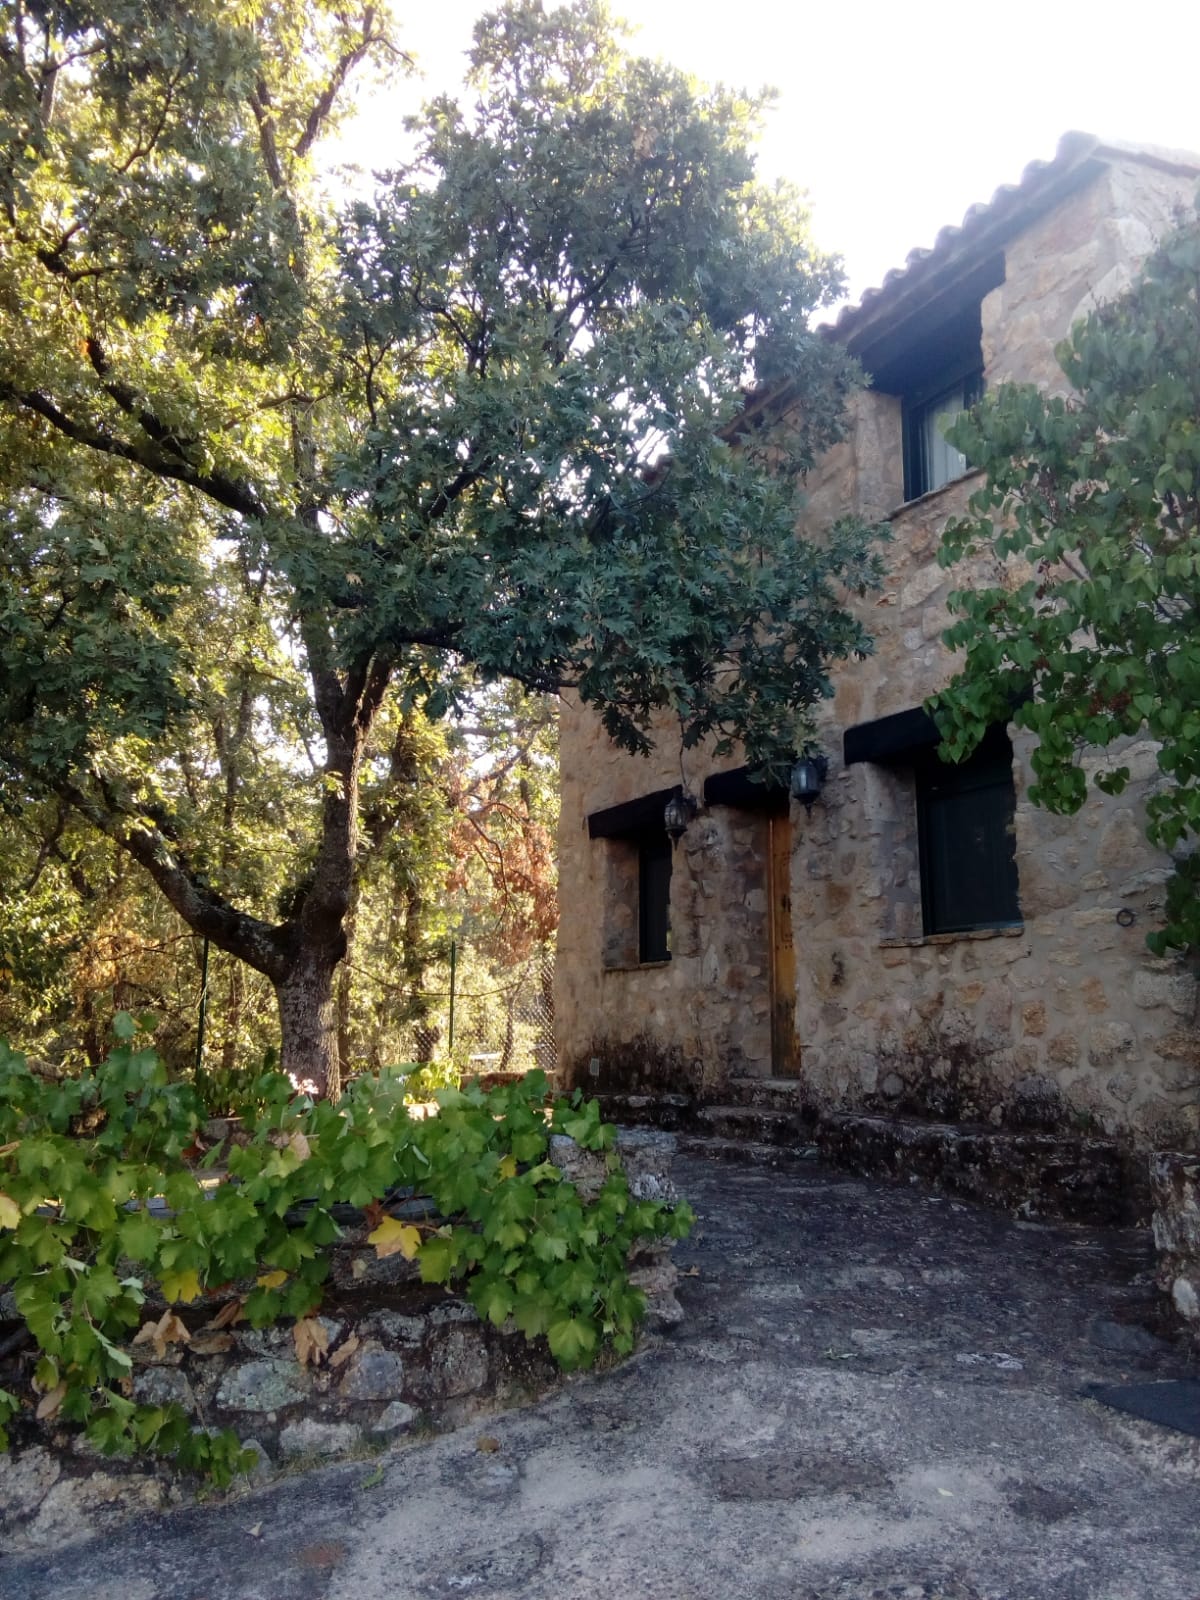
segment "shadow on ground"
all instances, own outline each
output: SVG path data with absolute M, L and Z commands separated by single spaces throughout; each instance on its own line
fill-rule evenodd
M 1196 1600 L 1200 1593 L 1200 1441 L 1116 1416 L 1080 1394 L 1087 1383 L 1188 1375 L 1189 1362 L 1157 1325 L 1148 1241 L 1141 1235 L 1014 1222 L 921 1191 L 846 1178 L 815 1167 L 783 1172 L 681 1159 L 675 1174 L 700 1215 L 695 1236 L 680 1252 L 686 1322 L 613 1374 L 576 1380 L 536 1405 L 369 1463 L 326 1468 L 232 1502 L 129 1523 L 117 1536 L 42 1554 L 0 1557 L 0 1593 L 8 1600 L 437 1600 L 515 1596 L 528 1600 L 884 1600 Z M 485 1431 L 500 1449 L 476 1449 Z

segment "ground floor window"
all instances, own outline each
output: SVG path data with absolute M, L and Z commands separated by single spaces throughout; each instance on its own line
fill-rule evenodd
M 971 757 L 958 765 L 941 762 L 933 751 L 924 752 L 915 766 L 922 909 L 925 936 L 1016 925 L 1020 924 L 1014 826 L 1015 806 L 1011 743 L 1004 727 L 994 726 Z
M 672 846 L 666 832 L 641 838 L 638 842 L 638 916 L 639 962 L 644 963 L 670 960 L 670 890 L 672 866 Z
M 664 823 L 667 803 L 680 795 L 679 786 L 642 795 L 629 801 L 588 814 L 587 821 L 589 837 L 603 844 L 603 886 L 602 945 L 604 965 L 612 970 L 671 960 L 671 924 L 670 913 L 673 848 Z

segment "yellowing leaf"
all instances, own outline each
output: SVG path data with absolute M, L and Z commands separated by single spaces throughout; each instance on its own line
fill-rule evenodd
M 15 1229 L 20 1221 L 21 1217 L 21 1210 L 19 1204 L 7 1194 L 0 1192 L 0 1228 Z
M 160 1281 L 164 1297 L 170 1302 L 190 1303 L 200 1295 L 201 1289 L 198 1274 L 194 1268 L 181 1272 L 165 1272 Z
M 328 1352 L 329 1336 L 324 1326 L 317 1317 L 306 1317 L 296 1321 L 293 1328 L 293 1339 L 298 1360 L 303 1365 L 320 1365 Z
M 510 1154 L 503 1158 L 498 1167 L 498 1173 L 501 1178 L 506 1179 L 515 1177 L 517 1169 L 517 1163 L 514 1156 Z
M 367 1236 L 368 1242 L 374 1245 L 378 1258 L 382 1259 L 400 1252 L 408 1260 L 414 1259 L 420 1247 L 421 1237 L 418 1229 L 389 1216 Z
M 286 1270 L 276 1269 L 258 1277 L 256 1281 L 258 1286 L 268 1289 L 280 1288 L 287 1280 L 289 1275 Z

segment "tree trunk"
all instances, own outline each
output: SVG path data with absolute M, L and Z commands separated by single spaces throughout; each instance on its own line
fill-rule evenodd
M 339 945 L 301 948 L 285 977 L 275 984 L 280 1017 L 282 1043 L 281 1066 L 299 1090 L 321 1098 L 337 1099 L 340 1092 L 340 1072 L 334 992 L 334 975 L 343 951 Z
M 352 1045 L 351 1031 L 353 990 L 352 973 L 349 957 L 354 945 L 357 917 L 358 894 L 357 887 L 353 894 L 351 908 L 345 920 L 346 953 L 337 977 L 336 1013 L 337 1043 L 339 1062 L 339 1083 L 344 1082 L 349 1073 Z
M 515 1042 L 515 1009 L 519 992 L 518 984 L 514 983 L 510 988 L 506 1000 L 505 1033 L 498 1070 L 503 1073 L 509 1070 Z
M 224 1034 L 220 1059 L 222 1072 L 227 1075 L 232 1073 L 237 1065 L 244 997 L 244 976 L 242 963 L 235 958 L 230 960 L 228 988 L 224 1022 Z

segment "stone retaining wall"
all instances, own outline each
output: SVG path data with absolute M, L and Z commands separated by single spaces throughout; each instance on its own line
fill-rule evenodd
M 1153 1230 L 1158 1262 L 1157 1278 L 1160 1288 L 1170 1296 L 1175 1309 L 1190 1327 L 1195 1341 L 1200 1345 L 1200 1155 L 1177 1152 L 1155 1152 L 1150 1159 L 1150 1179 L 1153 1208 Z
M 253 1479 L 320 1459 L 365 1453 L 419 1434 L 447 1430 L 480 1414 L 536 1397 L 562 1377 L 543 1339 L 529 1342 L 511 1321 L 499 1329 L 481 1319 L 465 1298 L 420 1282 L 418 1267 L 397 1254 L 380 1260 L 363 1239 L 366 1223 L 333 1251 L 330 1286 L 318 1321 L 329 1346 L 317 1363 L 301 1364 L 290 1324 L 254 1330 L 240 1324 L 202 1334 L 225 1303 L 213 1298 L 198 1306 L 175 1307 L 193 1338 L 158 1351 L 151 1345 L 133 1346 L 132 1399 L 148 1404 L 178 1403 L 202 1429 L 232 1429 L 260 1458 Z M 98 1471 L 100 1457 L 84 1438 L 51 1426 L 43 1431 L 44 1442 L 0 1459 L 0 1547 L 49 1545 L 99 1532 L 132 1511 L 160 1507 L 181 1495 L 168 1470 Z M 635 1198 L 675 1201 L 670 1174 L 675 1138 L 654 1130 L 621 1130 L 616 1148 Z M 631 1280 L 646 1293 L 649 1325 L 675 1322 L 682 1314 L 673 1294 L 677 1275 L 666 1242 L 638 1246 L 630 1260 Z M 556 1135 L 549 1156 L 586 1196 L 607 1177 L 606 1160 Z M 146 1305 L 148 1321 L 165 1309 Z M 0 1303 L 0 1336 L 7 1319 Z

